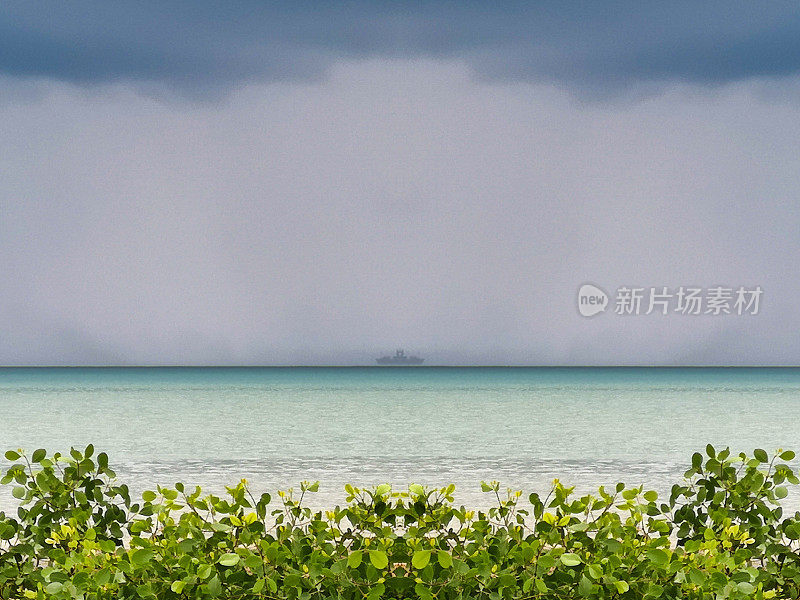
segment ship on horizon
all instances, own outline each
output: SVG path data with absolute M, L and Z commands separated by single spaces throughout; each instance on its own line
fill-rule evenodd
M 393 356 L 387 355 L 376 359 L 376 362 L 381 365 L 402 366 L 419 365 L 423 363 L 424 359 L 417 356 L 410 355 L 406 355 L 404 349 L 398 349 Z

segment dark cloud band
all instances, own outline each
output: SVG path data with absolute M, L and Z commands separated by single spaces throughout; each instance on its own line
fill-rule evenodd
M 148 2 L 85 1 L 69 2 L 6 1 L 0 9 L 0 72 L 17 77 L 40 77 L 82 83 L 143 82 L 190 88 L 205 87 L 223 88 L 250 82 L 317 77 L 336 59 L 379 57 L 429 57 L 463 59 L 483 78 L 552 82 L 574 88 L 619 88 L 643 82 L 680 81 L 711 85 L 753 77 L 782 77 L 800 71 L 800 13 L 795 2 L 748 3 L 744 2 L 539 2 L 535 3 L 399 2 L 350 1 L 341 3 L 189 2 L 176 1 Z

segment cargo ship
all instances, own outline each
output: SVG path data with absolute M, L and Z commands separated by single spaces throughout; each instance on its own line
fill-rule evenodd
M 410 355 L 406 355 L 404 349 L 398 349 L 393 356 L 383 356 L 376 359 L 376 362 L 381 365 L 400 366 L 406 366 L 419 365 L 423 363 L 424 359 L 417 356 Z

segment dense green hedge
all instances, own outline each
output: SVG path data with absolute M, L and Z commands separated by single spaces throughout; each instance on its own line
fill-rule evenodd
M 253 496 L 245 481 L 227 489 L 224 499 L 181 485 L 144 492 L 141 502 L 131 497 L 127 486 L 117 482 L 104 453 L 95 455 L 91 445 L 82 452 L 72 449 L 67 457 L 38 450 L 29 457 L 17 450 L 5 454 L 14 464 L 3 473 L 2 484 L 11 486 L 21 505 L 15 517 L 0 513 L 0 598 L 165 599 L 194 598 L 297 598 L 301 599 L 464 598 L 797 598 L 800 594 L 800 513 L 784 518 L 778 502 L 799 479 L 785 461 L 792 461 L 795 453 L 779 451 L 773 458 L 757 449 L 753 458 L 707 447 L 706 456 L 696 453 L 685 476 L 662 502 L 655 492 L 618 485 L 613 490 L 579 497 L 557 480 L 545 498 L 533 493 L 523 502 L 519 492 L 501 493 L 497 482 L 482 485 L 497 503 L 488 513 L 452 506 L 454 486 L 431 490 L 415 485 L 399 493 L 386 484 L 368 491 L 346 486 L 347 506 L 314 513 L 302 505 L 304 494 L 317 490 L 317 484 L 302 483 L 299 493 L 281 492 L 275 509 L 268 494 Z

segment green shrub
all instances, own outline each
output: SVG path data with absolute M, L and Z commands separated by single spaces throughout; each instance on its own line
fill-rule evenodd
M 800 513 L 784 518 L 779 502 L 798 479 L 788 464 L 795 454 L 781 451 L 772 457 L 757 449 L 753 457 L 707 448 L 705 457 L 696 452 L 684 480 L 673 486 L 669 497 L 660 500 L 655 492 L 618 484 L 612 491 L 600 488 L 597 494 L 580 496 L 556 480 L 546 498 L 532 493 L 524 504 L 520 492 L 501 492 L 498 482 L 481 484 L 497 503 L 486 513 L 453 506 L 454 485 L 430 490 L 416 484 L 399 493 L 386 484 L 367 490 L 346 486 L 347 505 L 316 513 L 302 505 L 305 494 L 316 491 L 318 484 L 302 483 L 298 492 L 281 492 L 275 509 L 268 493 L 255 497 L 244 481 L 227 489 L 227 496 L 203 495 L 200 488 L 188 489 L 182 485 L 143 492 L 141 501 L 131 498 L 128 487 L 117 482 L 106 455 L 88 447 L 82 452 L 72 449 L 68 455 L 8 451 L 5 457 L 14 463 L 0 479 L 20 502 L 16 517 L 0 513 L 0 598 L 156 599 L 221 598 L 353 599 L 406 598 L 436 599 L 609 598 L 800 598 Z

